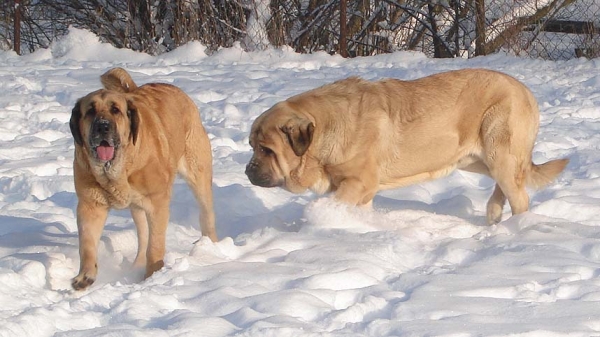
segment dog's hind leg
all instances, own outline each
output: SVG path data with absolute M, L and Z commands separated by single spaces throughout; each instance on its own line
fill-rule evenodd
M 200 223 L 202 235 L 208 237 L 214 242 L 218 241 L 215 225 L 215 217 L 213 207 L 212 178 L 212 154 L 209 141 L 203 130 L 200 132 L 192 132 L 186 142 L 188 144 L 194 143 L 194 146 L 186 146 L 184 157 L 180 161 L 178 170 L 180 174 L 186 181 L 192 190 L 200 208 Z
M 499 206 L 499 203 L 502 199 L 501 193 L 506 196 L 511 207 L 512 213 L 514 215 L 526 212 L 529 208 L 529 197 L 526 188 L 526 164 L 516 159 L 515 156 L 509 153 L 500 155 L 499 167 L 491 170 L 492 176 L 496 181 L 501 191 L 495 190 L 490 200 L 495 200 L 495 204 Z M 493 214 L 487 214 L 493 218 Z
M 537 131 L 537 124 L 521 116 L 511 116 L 510 104 L 504 104 L 504 109 L 498 107 L 489 113 L 488 120 L 484 120 L 482 127 L 484 155 L 482 159 L 490 171 L 490 175 L 497 183 L 495 190 L 488 204 L 488 220 L 493 222 L 500 219 L 502 206 L 507 198 L 513 215 L 525 212 L 529 209 L 529 197 L 526 189 L 527 177 L 531 168 L 531 154 Z M 511 118 L 520 118 L 519 122 L 511 121 Z M 512 111 L 512 115 L 517 114 Z
M 502 213 L 504 206 L 506 202 L 506 197 L 498 184 L 496 184 L 494 191 L 487 204 L 487 221 L 489 225 L 499 223 L 502 219 Z
M 488 224 L 495 224 L 500 222 L 502 218 L 502 212 L 506 201 L 506 197 L 498 184 L 496 184 L 494 191 L 487 204 L 487 209 L 486 216 Z M 490 177 L 492 176 L 490 171 L 483 161 L 478 160 L 464 167 L 462 167 L 459 169 L 466 171 L 485 175 Z
M 166 234 L 170 212 L 169 207 L 170 203 L 171 191 L 170 189 L 162 193 L 153 195 L 151 198 L 152 209 L 147 213 L 149 226 L 148 247 L 146 255 L 147 259 L 146 264 L 146 271 L 145 278 L 149 277 L 156 271 L 160 270 L 164 265 L 163 259 L 165 254 Z M 173 186 L 171 178 L 169 186 Z

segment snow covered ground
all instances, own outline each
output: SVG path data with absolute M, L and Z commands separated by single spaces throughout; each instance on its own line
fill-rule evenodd
M 434 60 L 417 53 L 399 53 L 351 60 L 324 54 L 300 55 L 284 49 L 248 54 L 235 47 L 207 57 L 201 45 L 193 43 L 158 57 L 112 48 L 85 31 L 71 30 L 70 35 L 47 50 L 20 57 L 11 52 L 0 52 L 0 336 L 557 336 L 600 336 L 600 111 L 600 59 L 553 62 L 496 55 L 468 60 Z M 491 68 L 511 74 L 529 86 L 540 102 L 542 124 L 534 153 L 536 163 L 567 156 L 572 161 L 556 182 L 545 189 L 532 193 L 531 212 L 508 219 L 494 226 L 485 226 L 485 204 L 494 184 L 486 177 L 460 172 L 433 182 L 380 193 L 374 201 L 375 211 L 350 209 L 325 198 L 251 186 L 243 171 L 249 158 L 248 132 L 253 119 L 273 104 L 292 95 L 354 74 L 370 79 L 389 77 L 412 79 L 447 70 L 471 67 Z M 100 87 L 99 76 L 113 66 L 125 67 L 139 84 L 155 81 L 175 84 L 188 93 L 198 105 L 212 143 L 214 159 L 214 185 L 219 243 L 199 239 L 198 214 L 193 196 L 183 181 L 176 181 L 167 241 L 166 267 L 146 280 L 130 266 L 137 248 L 133 224 L 127 211 L 112 211 L 101 240 L 98 281 L 87 291 L 73 292 L 69 280 L 77 274 L 79 262 L 72 172 L 73 142 L 67 124 L 76 99 Z

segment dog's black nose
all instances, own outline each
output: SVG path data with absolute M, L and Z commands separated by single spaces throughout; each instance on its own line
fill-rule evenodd
M 257 186 L 264 187 L 272 187 L 278 185 L 272 181 L 270 175 L 264 172 L 261 172 L 260 166 L 256 162 L 252 161 L 247 164 L 246 168 L 245 173 L 252 184 Z
M 107 134 L 110 130 L 110 121 L 109 121 L 105 119 L 99 119 L 95 121 L 94 126 L 96 132 L 100 134 Z
M 254 162 L 250 161 L 246 166 L 245 173 L 247 175 L 252 174 L 252 172 L 256 170 L 258 167 L 258 165 Z

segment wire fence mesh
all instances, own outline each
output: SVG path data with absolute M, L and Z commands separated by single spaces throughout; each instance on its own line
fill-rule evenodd
M 201 41 L 209 53 L 239 43 L 246 50 L 257 50 L 288 45 L 300 53 L 323 51 L 352 57 L 366 56 L 403 50 L 420 51 L 431 57 L 470 57 L 503 51 L 510 54 L 555 60 L 600 56 L 600 0 L 374 0 L 124 0 L 3 0 L 0 6 L 0 48 L 7 49 L 14 45 L 16 11 L 20 13 L 20 41 L 25 53 L 48 46 L 53 40 L 67 32 L 69 26 L 87 29 L 97 34 L 101 39 L 118 47 L 158 54 L 171 50 L 190 41 Z M 15 6 L 15 1 L 20 1 L 20 6 Z

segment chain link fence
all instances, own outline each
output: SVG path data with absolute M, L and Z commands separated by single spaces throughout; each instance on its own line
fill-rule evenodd
M 560 60 L 576 57 L 600 57 L 600 0 L 431 0 L 135 0 L 2 0 L 0 7 L 0 48 L 7 49 L 14 45 L 16 11 L 20 11 L 20 40 L 24 52 L 31 52 L 38 48 L 48 47 L 53 40 L 67 32 L 69 26 L 87 29 L 95 33 L 104 41 L 119 47 L 156 54 L 166 52 L 190 41 L 201 41 L 209 53 L 239 43 L 248 51 L 265 49 L 270 47 L 289 46 L 301 53 L 323 51 L 352 57 L 366 56 L 403 50 L 420 51 L 431 57 L 471 57 L 499 52 L 521 56 Z M 15 1 L 19 1 L 21 6 L 15 7 Z

